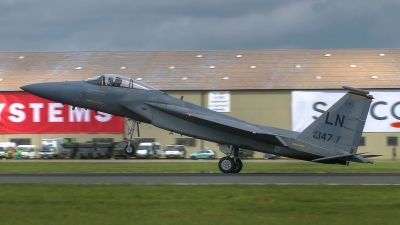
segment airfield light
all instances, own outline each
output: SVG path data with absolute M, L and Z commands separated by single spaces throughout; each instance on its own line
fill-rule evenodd
M 1 79 L 0 77 L 0 82 L 3 81 L 2 77 Z
M 187 77 L 183 77 L 182 80 L 187 80 L 189 78 Z
M 175 66 L 170 66 L 169 69 L 175 69 Z
M 140 77 L 136 79 L 136 80 L 140 81 L 144 79 Z
M 26 58 L 24 57 L 26 56 L 20 56 L 17 58 L 22 59 Z
M 326 57 L 330 57 L 332 55 L 328 53 L 328 54 L 323 55 Z
M 221 79 L 227 80 L 230 78 L 228 77 L 224 77 Z
M 373 79 L 377 79 L 379 77 L 377 76 L 372 76 L 369 78 Z
M 255 67 L 257 66 L 251 66 L 248 68 L 253 69 L 257 68 Z
M 319 76 L 315 76 L 315 79 L 321 79 L 323 77 Z
M 200 58 L 204 57 L 202 56 L 204 55 L 198 55 L 195 57 Z
M 241 55 L 236 55 L 236 58 L 241 58 L 243 56 Z
M 386 55 L 384 53 L 380 53 L 380 54 L 377 55 L 380 56 L 382 57 Z
M 301 65 L 295 65 L 295 68 L 301 68 Z
M 208 68 L 213 69 L 217 68 L 215 67 L 217 66 L 211 66 Z
M 356 68 L 356 65 L 353 64 L 348 67 L 352 68 Z
M 74 69 L 79 70 L 80 70 L 84 67 L 77 67 Z
M 123 66 L 121 67 L 119 68 L 123 70 L 124 70 L 128 67 Z

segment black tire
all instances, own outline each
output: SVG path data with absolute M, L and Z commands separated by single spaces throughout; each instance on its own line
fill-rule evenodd
M 194 156 L 189 157 L 193 160 L 197 160 L 198 159 Z
M 234 163 L 234 167 L 232 171 L 230 172 L 233 173 L 238 173 L 242 170 L 243 166 L 243 164 L 240 158 L 237 158 L 235 162 Z
M 234 166 L 233 159 L 229 157 L 224 157 L 219 160 L 218 166 L 221 172 L 226 173 L 231 173 L 231 172 L 234 168 Z
M 126 154 L 130 156 L 131 156 L 135 153 L 135 149 L 134 146 L 131 145 L 129 149 L 127 144 L 124 148 L 125 155 Z

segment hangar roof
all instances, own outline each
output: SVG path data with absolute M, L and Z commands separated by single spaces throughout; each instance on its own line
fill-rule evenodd
M 139 80 L 161 90 L 243 90 L 256 89 L 260 90 L 271 89 L 340 89 L 342 85 L 360 88 L 400 88 L 400 49 L 322 49 L 320 50 L 240 50 L 218 51 L 153 51 L 59 52 L 0 52 L 0 91 L 20 91 L 19 87 L 28 84 L 42 82 L 74 80 L 82 80 L 102 74 L 119 74 Z

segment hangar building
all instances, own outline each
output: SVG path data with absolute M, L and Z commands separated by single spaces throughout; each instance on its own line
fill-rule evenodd
M 345 92 L 340 92 L 342 86 L 350 86 L 370 90 L 373 96 L 376 91 L 379 98 L 375 97 L 367 123 L 373 121 L 365 131 L 358 151 L 385 155 L 380 159 L 391 159 L 393 150 L 398 145 L 400 113 L 400 49 L 349 49 L 343 50 L 324 49 L 320 50 L 241 50 L 219 51 L 183 51 L 71 52 L 0 52 L 0 97 L 0 109 L 1 117 L 0 126 L 19 126 L 22 111 L 26 117 L 32 117 L 32 110 L 41 110 L 40 106 L 31 106 L 29 102 L 21 105 L 14 105 L 14 116 L 3 113 L 12 102 L 4 102 L 7 94 L 21 93 L 20 86 L 41 82 L 76 80 L 83 80 L 103 74 L 118 74 L 139 80 L 176 97 L 184 96 L 187 101 L 222 112 L 249 122 L 287 129 L 301 130 L 314 117 L 329 106 L 329 100 L 335 101 Z M 0 142 L 14 141 L 41 145 L 41 139 L 63 137 L 76 138 L 78 142 L 89 141 L 93 138 L 112 138 L 116 141 L 122 140 L 127 136 L 124 130 L 79 132 L 61 131 L 53 132 L 30 132 L 27 126 L 23 132 L 2 130 L 0 136 Z M 187 144 L 190 153 L 206 147 L 217 150 L 217 144 L 169 133 L 147 124 L 140 124 L 141 138 L 153 138 L 163 145 L 179 143 Z M 49 121 L 37 121 L 38 125 L 49 126 Z M 51 121 L 53 126 L 59 126 L 56 121 Z M 339 97 L 330 95 L 339 92 Z M 255 157 L 261 157 L 262 153 L 257 153 Z

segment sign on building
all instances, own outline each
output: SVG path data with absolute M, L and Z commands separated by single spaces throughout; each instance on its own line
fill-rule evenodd
M 208 108 L 217 112 L 230 112 L 230 92 L 228 91 L 216 91 L 212 92 L 209 92 L 208 99 Z
M 292 91 L 292 130 L 301 132 L 303 130 L 326 110 L 342 97 L 347 92 L 343 90 L 325 90 L 323 91 Z M 400 90 L 391 89 L 389 90 L 370 91 L 370 93 L 374 98 L 371 105 L 365 126 L 364 132 L 400 132 Z
M 115 117 L 112 115 L 100 112 L 96 112 L 76 107 L 74 110 L 70 105 L 65 105 L 41 98 L 25 92 L 3 92 L 0 96 L 0 133 L 83 133 L 124 133 L 124 125 L 121 117 Z

